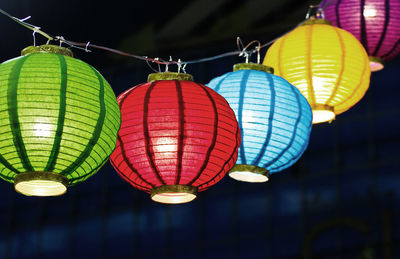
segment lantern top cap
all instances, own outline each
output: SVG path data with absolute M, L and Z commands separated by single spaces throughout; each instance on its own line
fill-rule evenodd
M 235 64 L 233 68 L 233 71 L 244 70 L 254 70 L 261 71 L 273 74 L 274 73 L 274 69 L 272 67 L 261 64 L 253 63 L 237 63 L 239 64 Z
M 25 48 L 21 51 L 21 55 L 23 56 L 35 53 L 46 53 L 59 54 L 71 57 L 73 57 L 73 53 L 70 49 L 55 45 L 54 45 L 44 44 L 46 45 L 34 46 L 29 46 Z
M 311 17 L 311 18 L 303 22 L 300 26 L 311 25 L 315 24 L 319 24 L 332 25 L 332 22 L 329 21 L 324 19 L 315 18 Z
M 148 78 L 148 82 L 152 82 L 160 80 L 176 80 L 189 81 L 193 81 L 193 76 L 189 74 L 184 73 L 172 72 L 162 72 L 158 73 L 155 73 L 149 74 Z

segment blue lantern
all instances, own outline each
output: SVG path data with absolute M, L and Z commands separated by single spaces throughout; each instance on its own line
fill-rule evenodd
M 308 145 L 312 122 L 312 111 L 310 105 L 297 88 L 281 77 L 273 75 L 273 68 L 253 63 L 243 63 L 234 65 L 234 72 L 227 73 L 210 81 L 209 86 L 225 98 L 235 113 L 241 130 L 242 138 L 237 163 L 229 173 L 231 177 L 237 180 L 249 182 L 266 182 L 270 174 L 281 171 L 293 165 L 301 156 Z

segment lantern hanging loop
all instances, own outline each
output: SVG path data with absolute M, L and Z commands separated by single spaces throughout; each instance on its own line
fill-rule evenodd
M 306 20 L 313 19 L 324 19 L 324 15 L 323 10 L 319 5 L 309 5 L 309 8 L 306 15 Z
M 146 63 L 151 70 L 156 73 L 158 73 L 161 71 L 159 70 L 157 70 L 153 68 L 152 64 L 151 65 L 149 59 L 146 59 Z M 160 69 L 159 64 L 158 65 L 159 69 Z M 147 58 L 147 56 L 144 57 Z M 151 62 L 153 63 L 155 62 Z
M 244 47 L 243 48 L 239 54 L 239 57 L 244 56 L 245 58 L 245 63 L 249 63 L 249 60 L 252 54 L 256 52 L 257 52 L 257 64 L 260 64 L 260 51 L 261 45 L 260 41 L 256 40 L 253 40 Z M 253 49 L 255 50 L 246 50 L 253 44 L 254 44 L 256 43 L 258 44 L 256 48 Z M 240 38 L 238 36 L 237 41 L 238 47 L 240 46 L 241 42 Z

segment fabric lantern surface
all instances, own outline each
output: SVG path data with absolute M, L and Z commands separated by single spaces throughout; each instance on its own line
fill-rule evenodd
M 323 0 L 320 5 L 323 11 L 325 18 L 330 21 L 335 25 L 353 34 L 362 44 L 366 50 L 369 56 L 371 69 L 373 71 L 377 71 L 383 68 L 383 63 L 392 59 L 400 53 L 400 0 Z
M 122 122 L 118 137 L 117 146 L 111 157 L 111 162 L 121 177 L 138 189 L 151 193 L 151 198 L 155 201 L 165 203 L 181 203 L 188 202 L 196 198 L 198 191 L 203 191 L 218 182 L 235 164 L 240 143 L 240 131 L 234 113 L 224 98 L 211 89 L 201 84 L 193 82 L 191 76 L 187 74 L 167 72 L 163 73 L 150 74 L 148 82 L 134 87 L 119 96 L 118 100 L 122 116 Z
M 237 180 L 249 182 L 266 182 L 270 174 L 281 171 L 293 165 L 301 156 L 308 145 L 312 124 L 312 113 L 310 105 L 298 89 L 281 77 L 272 74 L 272 68 L 263 65 L 251 63 L 244 63 L 234 65 L 234 72 L 230 72 L 211 80 L 208 86 L 223 96 L 234 111 L 238 120 L 242 136 L 237 163 L 229 173 L 231 177 Z
M 61 47 L 52 45 L 30 46 L 23 50 L 21 57 L 15 58 L 0 64 L 0 178 L 14 184 L 16 190 L 24 195 L 43 196 L 61 195 L 66 192 L 67 187 L 81 182 L 97 172 L 107 159 L 115 147 L 118 130 L 120 126 L 120 113 L 117 101 L 113 91 L 109 85 L 96 69 L 82 61 L 73 58 L 71 50 Z
M 321 19 L 309 19 L 299 26 L 276 41 L 268 50 L 263 63 L 275 68 L 275 74 L 284 78 L 299 89 L 309 102 L 313 111 L 313 123 L 319 123 L 333 120 L 337 114 L 343 113 L 354 105 L 363 97 L 369 86 L 370 74 L 371 74 L 368 56 L 365 50 L 358 40 L 349 32 L 331 25 L 329 21 Z

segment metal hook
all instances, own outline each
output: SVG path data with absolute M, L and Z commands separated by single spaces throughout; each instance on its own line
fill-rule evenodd
M 252 53 L 257 52 L 257 64 L 260 64 L 260 54 L 261 44 L 259 40 L 253 40 L 244 47 L 243 51 L 245 51 L 251 54 L 247 56 L 250 56 Z M 253 44 L 256 43 L 257 43 L 257 47 L 252 51 L 246 51 L 248 47 L 249 47 Z M 249 59 L 246 59 L 246 63 L 248 63 L 247 60 Z
M 239 51 L 240 49 L 240 51 L 244 49 L 244 45 L 240 37 L 237 37 L 236 43 L 238 48 Z
M 186 74 L 187 73 L 186 70 L 187 63 L 184 63 L 182 67 L 182 71 Z
M 32 34 L 33 38 L 33 45 L 36 46 L 36 36 L 35 38 L 36 31 L 34 30 Z
M 159 61 L 158 63 L 159 59 L 161 59 L 157 57 L 153 59 L 158 62 L 155 63 L 157 63 L 158 67 L 158 72 L 161 73 L 161 67 Z
M 147 56 L 144 56 L 145 60 L 146 58 L 146 63 L 150 68 L 152 70 L 157 73 L 161 71 L 158 71 L 152 67 L 152 66 L 149 62 L 149 60 Z
M 65 40 L 63 36 L 56 36 L 56 38 L 59 42 L 59 46 L 61 47 L 62 46 L 62 42 L 63 44 Z
M 181 63 L 181 59 L 178 59 L 177 65 L 178 67 L 178 73 L 180 73 L 182 65 Z
M 90 41 L 88 41 L 85 47 L 85 51 L 87 52 L 91 52 L 88 50 L 88 47 L 90 43 Z

